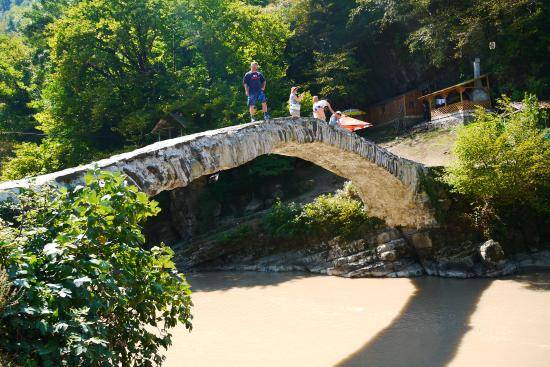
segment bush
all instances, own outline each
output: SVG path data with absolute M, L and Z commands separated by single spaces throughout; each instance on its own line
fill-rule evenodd
M 237 227 L 224 233 L 219 236 L 217 242 L 223 245 L 236 245 L 240 244 L 250 237 L 254 233 L 253 228 L 249 225 L 241 225 Z
M 346 238 L 351 238 L 359 236 L 376 227 L 383 222 L 378 219 L 369 217 L 361 201 L 345 197 L 334 196 L 330 195 L 321 195 L 312 202 L 305 205 L 299 218 L 299 220 L 308 234 L 312 235 L 316 234 L 323 238 L 327 238 L 337 236 L 342 236 Z
M 20 143 L 14 147 L 15 156 L 8 159 L 2 164 L 2 170 L 0 179 L 5 180 L 10 180 L 43 174 L 57 170 L 61 168 L 63 163 L 62 158 L 65 152 L 62 144 L 46 138 L 40 145 L 33 143 Z
M 488 223 L 493 221 L 484 217 L 488 215 L 494 217 L 498 212 L 505 211 L 518 213 L 521 208 L 530 208 L 540 214 L 547 215 L 550 211 L 550 141 L 548 137 L 549 130 L 544 126 L 546 116 L 539 107 L 537 99 L 533 96 L 526 96 L 523 102 L 525 107 L 520 111 L 515 110 L 508 99 L 499 100 L 500 114 L 479 110 L 474 122 L 459 129 L 457 141 L 454 151 L 457 160 L 446 170 L 445 180 L 458 192 L 464 195 L 475 203 L 477 222 Z
M 271 237 L 280 238 L 290 238 L 302 235 L 303 231 L 299 218 L 303 208 L 297 204 L 292 202 L 287 204 L 283 203 L 278 198 L 273 207 L 269 211 L 263 219 L 262 225 L 265 230 Z
M 362 200 L 358 190 L 353 184 L 351 181 L 347 181 L 340 190 L 337 191 L 335 196 L 341 198 L 346 198 L 354 200 L 360 202 L 362 202 Z
M 26 192 L 19 197 L 18 212 L 13 223 L 0 224 L 0 263 L 6 268 L 10 282 L 20 293 L 16 304 L 8 306 L 0 315 L 0 348 L 14 356 L 14 362 L 25 366 L 159 366 L 163 359 L 158 348 L 170 346 L 171 340 L 169 330 L 181 322 L 190 330 L 190 291 L 184 277 L 175 270 L 170 249 L 163 246 L 147 251 L 140 247 L 144 241 L 139 224 L 159 211 L 156 205 L 134 187 L 127 185 L 122 174 L 96 173 L 86 176 L 84 186 L 78 186 L 73 189 L 46 189 L 41 192 Z
M 300 113 L 301 117 L 312 117 L 313 111 L 313 97 L 310 91 L 304 91 L 301 93 L 303 96 L 301 103 L 301 109 Z
M 321 195 L 312 202 L 307 204 L 302 207 L 295 203 L 285 204 L 278 201 L 263 220 L 263 227 L 270 236 L 277 238 L 286 238 L 311 236 L 321 239 L 327 239 L 340 236 L 350 239 L 361 235 L 383 224 L 382 220 L 368 216 L 362 202 L 356 199 L 357 192 L 352 186 L 348 184 L 334 196 L 330 195 Z
M 510 205 L 516 203 L 527 204 L 546 212 L 550 211 L 546 195 L 550 186 L 550 141 L 547 137 L 548 130 L 542 126 L 544 116 L 535 97 L 527 96 L 524 100 L 524 109 L 516 113 L 506 98 L 499 102 L 505 113 L 501 115 L 480 110 L 474 122 L 459 129 L 455 150 L 456 161 L 447 169 L 446 181 L 459 192 L 477 201 L 491 202 L 497 205 Z

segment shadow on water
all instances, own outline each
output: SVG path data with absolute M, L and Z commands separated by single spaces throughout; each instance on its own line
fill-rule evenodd
M 550 271 L 539 271 L 541 272 L 527 273 L 520 274 L 514 277 L 514 281 L 521 283 L 523 286 L 529 290 L 538 291 L 550 291 Z
M 203 292 L 224 291 L 235 288 L 242 288 L 263 287 L 276 286 L 282 283 L 314 276 L 310 274 L 298 272 L 280 273 L 262 273 L 250 272 L 208 272 L 206 273 L 192 273 L 186 276 L 193 292 Z
M 423 277 L 411 280 L 417 290 L 411 297 L 400 313 L 387 328 L 381 331 L 360 349 L 339 363 L 337 367 L 442 367 L 447 365 L 454 357 L 463 337 L 469 330 L 469 321 L 483 292 L 490 284 L 492 280 L 482 279 L 459 280 Z

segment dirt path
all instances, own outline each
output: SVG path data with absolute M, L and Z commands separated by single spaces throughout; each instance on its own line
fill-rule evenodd
M 456 130 L 436 130 L 423 133 L 418 133 L 411 136 L 400 137 L 390 141 L 379 144 L 393 153 L 411 160 L 422 163 L 428 166 L 446 166 L 453 160 L 452 151 L 453 146 L 456 139 Z

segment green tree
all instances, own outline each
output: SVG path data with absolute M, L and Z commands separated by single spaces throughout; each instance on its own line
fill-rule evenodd
M 185 18 L 190 20 L 189 28 L 196 31 L 192 41 L 200 51 L 201 57 L 208 72 L 209 81 L 208 88 L 210 99 L 202 108 L 203 114 L 215 123 L 209 127 L 227 126 L 242 122 L 247 114 L 242 78 L 248 70 L 251 61 L 257 61 L 267 79 L 267 92 L 273 117 L 288 113 L 286 103 L 290 83 L 285 78 L 287 65 L 284 52 L 290 32 L 288 23 L 277 9 L 264 8 L 245 4 L 241 1 L 229 0 L 196 0 L 190 2 L 190 6 L 184 9 L 191 14 Z
M 12 1 L 4 0 L 2 6 L 2 1 L 0 1 L 0 32 L 17 32 L 20 30 L 22 21 L 25 22 L 25 14 L 28 10 L 33 0 L 20 0 Z
M 290 31 L 278 8 L 253 6 L 237 0 L 179 0 L 175 1 L 157 0 L 105 1 L 40 0 L 34 7 L 24 31 L 36 51 L 33 56 L 40 67 L 34 76 L 41 90 L 41 100 L 34 103 L 41 108 L 36 115 L 39 129 L 63 148 L 56 160 L 64 167 L 79 164 L 116 151 L 134 148 L 154 140 L 147 134 L 160 117 L 174 111 L 181 113 L 186 121 L 189 133 L 240 123 L 247 112 L 241 79 L 252 59 L 259 61 L 267 77 L 273 115 L 286 114 L 286 97 L 288 84 L 285 80 L 284 48 Z M 51 169 L 46 165 L 30 169 L 21 167 L 29 157 L 40 155 L 40 148 L 28 146 L 16 147 L 16 157 L 6 164 L 12 173 L 36 174 Z
M 45 189 L 39 192 L 28 192 L 20 196 L 16 204 L 0 218 L 0 264 L 6 268 L 10 284 L 20 292 L 15 302 L 0 311 L 0 349 L 9 353 L 15 361 L 25 366 L 157 366 L 164 360 L 158 348 L 167 348 L 171 343 L 170 329 L 181 323 L 190 330 L 190 291 L 184 277 L 177 272 L 171 260 L 173 253 L 168 247 L 155 247 L 150 250 L 143 250 L 144 238 L 139 224 L 158 213 L 157 205 L 135 187 L 127 185 L 122 175 L 105 172 L 86 175 L 84 185 L 69 189 Z
M 31 99 L 31 88 L 32 66 L 30 61 L 31 49 L 26 45 L 21 37 L 14 35 L 10 35 L 0 34 L 0 139 L 15 139 L 14 135 L 9 134 L 16 132 L 32 132 L 35 123 L 32 117 L 33 110 L 30 105 Z
M 192 93 L 190 86 L 200 89 L 203 78 L 196 70 L 189 70 L 193 56 L 189 49 L 174 42 L 182 38 L 182 20 L 177 10 L 181 2 L 170 2 L 162 0 L 133 0 L 130 5 L 121 1 L 81 1 L 65 11 L 62 17 L 50 25 L 51 36 L 49 42 L 54 70 L 44 96 L 51 106 L 38 116 L 42 130 L 56 138 L 63 137 L 101 149 L 120 146 L 121 142 L 140 144 L 167 104 Z
M 341 105 L 345 106 L 350 104 L 355 105 L 361 103 L 361 98 L 365 96 L 360 81 L 364 80 L 367 76 L 365 70 L 359 67 L 356 57 L 353 50 L 346 50 L 346 51 L 327 54 L 318 52 L 315 53 L 314 80 L 312 87 L 318 89 L 321 96 L 329 96 L 335 105 Z
M 457 59 L 472 59 L 477 56 L 481 56 L 485 62 L 486 69 L 494 72 L 501 85 L 501 92 L 517 92 L 515 98 L 521 98 L 521 93 L 526 90 L 540 94 L 549 94 L 550 88 L 548 77 L 541 72 L 542 68 L 548 67 L 548 60 L 546 56 L 550 39 L 548 35 L 549 27 L 547 20 L 550 13 L 550 7 L 547 2 L 534 0 L 510 0 L 500 1 L 470 0 L 470 1 L 445 4 L 435 1 L 427 1 L 417 9 L 420 26 L 411 36 L 409 42 L 412 51 L 417 51 L 428 54 L 434 65 L 445 66 Z M 496 49 L 491 51 L 488 46 L 491 41 L 496 42 Z M 533 77 L 539 79 L 535 86 L 532 81 Z M 532 78 L 524 78 L 528 74 Z
M 14 294 L 13 288 L 7 274 L 4 269 L 0 266 L 0 314 L 15 301 L 16 294 Z M 8 361 L 8 357 L 6 356 L 4 350 L 0 349 L 0 367 L 10 367 L 11 365 Z
M 493 74 L 494 85 L 498 94 L 505 92 L 519 99 L 526 90 L 543 97 L 550 95 L 549 76 L 543 71 L 549 68 L 550 24 L 547 20 L 550 15 L 550 6 L 547 1 L 537 0 L 470 0 L 466 1 L 416 0 L 399 1 L 395 0 L 296 0 L 290 12 L 293 34 L 288 44 L 289 77 L 312 88 L 315 94 L 321 92 L 345 106 L 362 107 L 413 88 L 437 88 L 446 86 L 472 75 L 471 61 L 480 56 L 484 70 Z M 496 49 L 490 51 L 489 44 L 496 41 Z M 342 90 L 348 93 L 342 96 Z
M 474 122 L 459 129 L 455 150 L 456 161 L 447 169 L 445 179 L 458 192 L 466 196 L 481 206 L 488 205 L 497 210 L 512 208 L 514 212 L 526 206 L 546 215 L 550 212 L 550 149 L 549 130 L 544 126 L 545 114 L 539 107 L 537 99 L 533 96 L 528 96 L 523 100 L 524 108 L 518 112 L 512 107 L 507 99 L 500 101 L 501 114 L 480 110 Z
M 15 153 L 15 157 L 5 162 L 2 167 L 2 172 L 0 179 L 5 180 L 12 180 L 35 175 L 44 174 L 61 169 L 67 163 L 63 159 L 63 155 L 66 150 L 60 142 L 50 139 L 45 139 L 39 144 L 27 142 L 16 144 L 14 149 Z

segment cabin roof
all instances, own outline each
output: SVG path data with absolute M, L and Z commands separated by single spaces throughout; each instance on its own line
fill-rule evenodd
M 161 118 L 154 127 L 150 133 L 154 133 L 171 128 L 186 128 L 186 124 L 184 122 L 180 114 L 169 113 L 166 117 Z
M 473 84 L 475 81 L 486 78 L 489 74 L 488 73 L 480 76 L 481 77 L 471 79 L 460 83 L 431 93 L 418 98 L 420 100 L 428 99 L 428 98 L 437 96 L 438 95 L 453 91 L 461 87 L 463 87 L 469 84 Z

